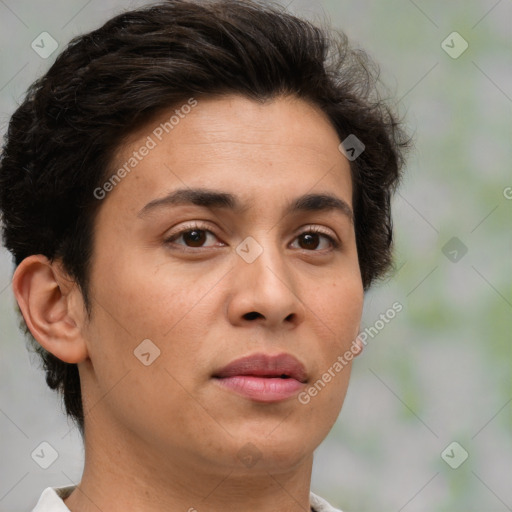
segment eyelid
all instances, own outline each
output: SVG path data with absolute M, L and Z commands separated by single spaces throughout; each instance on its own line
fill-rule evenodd
M 164 242 L 170 244 L 174 244 L 173 239 L 178 238 L 185 233 L 194 230 L 201 230 L 212 234 L 217 238 L 219 238 L 212 227 L 200 221 L 192 221 L 191 223 L 180 226 L 179 230 L 171 234 L 165 238 Z M 307 233 L 314 233 L 319 234 L 328 239 L 332 246 L 332 249 L 338 249 L 341 244 L 337 239 L 336 235 L 331 234 L 328 230 L 317 225 L 305 225 L 300 228 L 293 240 L 295 240 L 301 235 Z M 181 244 L 175 244 L 180 246 L 185 250 L 195 251 L 212 247 L 213 246 L 201 247 L 191 247 Z M 303 249 L 303 251 L 310 252 L 316 252 L 321 253 L 325 251 L 311 250 Z

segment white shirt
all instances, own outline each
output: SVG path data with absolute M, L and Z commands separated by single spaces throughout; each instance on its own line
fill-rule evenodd
M 70 512 L 63 500 L 69 496 L 76 486 L 68 486 L 64 487 L 49 487 L 44 490 L 32 512 Z M 310 492 L 310 504 L 313 508 L 315 512 L 342 512 L 338 509 L 335 509 L 324 499 Z

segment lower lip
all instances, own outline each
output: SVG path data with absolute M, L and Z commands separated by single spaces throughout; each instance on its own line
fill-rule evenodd
M 221 385 L 235 392 L 240 395 L 255 401 L 264 402 L 271 402 L 280 401 L 295 396 L 300 389 L 305 385 L 294 378 L 289 378 L 285 379 L 277 377 L 237 376 L 232 377 L 220 378 L 215 379 Z

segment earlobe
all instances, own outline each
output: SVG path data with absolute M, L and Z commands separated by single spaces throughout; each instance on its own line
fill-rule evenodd
M 14 274 L 12 282 L 13 291 L 26 323 L 34 338 L 49 352 L 61 360 L 68 363 L 79 363 L 88 358 L 87 348 L 80 329 L 83 318 L 76 308 L 76 303 L 72 300 L 79 291 L 72 281 L 66 280 L 61 268 L 57 263 L 51 262 L 44 255 L 33 255 L 24 259 L 18 266 Z

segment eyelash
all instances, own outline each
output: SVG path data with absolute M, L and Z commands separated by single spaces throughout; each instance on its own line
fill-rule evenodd
M 198 223 L 194 223 L 169 236 L 163 241 L 168 245 L 183 245 L 184 250 L 196 251 L 197 250 L 204 249 L 204 247 L 191 247 L 181 244 L 175 244 L 174 241 L 186 233 L 197 230 L 202 231 L 216 235 L 208 226 Z M 339 248 L 341 244 L 333 237 L 325 232 L 320 228 L 316 226 L 311 226 L 306 229 L 297 235 L 296 238 L 305 234 L 319 234 L 326 238 L 331 244 L 333 249 L 335 250 Z M 303 251 L 312 252 L 323 252 L 326 250 L 314 250 L 302 249 Z

